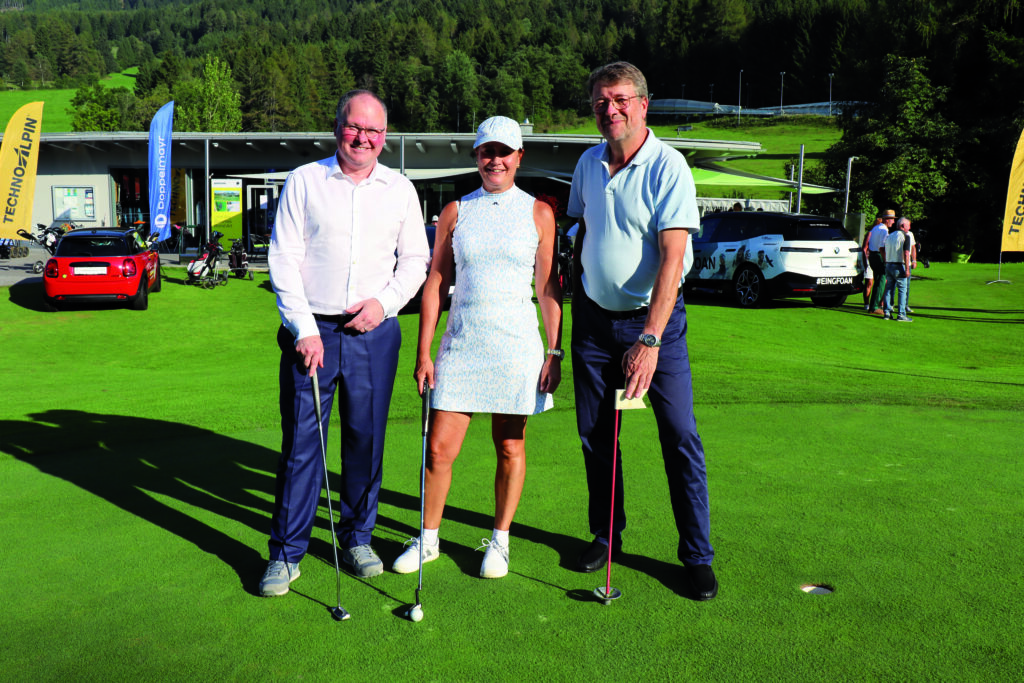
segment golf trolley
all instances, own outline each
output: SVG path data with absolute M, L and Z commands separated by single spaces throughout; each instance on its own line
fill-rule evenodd
M 218 240 L 223 237 L 223 233 L 214 230 L 209 241 L 205 246 L 203 254 L 199 258 L 191 260 L 187 269 L 187 283 L 210 289 L 218 285 L 226 285 L 228 278 L 227 273 L 220 271 L 218 267 L 223 248 Z
M 24 239 L 37 243 L 45 249 L 51 256 L 55 253 L 58 242 L 69 228 L 68 224 L 52 224 L 48 226 L 36 224 L 40 232 L 37 237 L 23 229 L 18 229 L 17 234 Z M 42 259 L 33 263 L 33 272 L 38 274 L 43 272 L 45 263 Z M 28 256 L 28 247 L 14 247 L 11 251 L 18 249 L 21 257 Z M 71 224 L 71 228 L 76 227 Z
M 233 239 L 231 248 L 228 254 L 229 268 L 232 274 L 239 278 L 244 278 L 247 276 L 250 281 L 254 278 L 253 273 L 249 268 L 248 256 L 243 239 Z

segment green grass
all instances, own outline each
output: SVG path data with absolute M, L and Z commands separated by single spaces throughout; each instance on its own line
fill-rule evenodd
M 42 133 L 71 132 L 73 116 L 70 112 L 71 101 L 78 89 L 39 89 L 37 90 L 14 90 L 0 91 L 0 121 L 4 125 L 19 108 L 27 103 L 40 101 L 44 101 Z M 110 74 L 99 82 L 107 87 L 124 87 L 134 91 L 135 75 L 138 71 L 138 67 L 132 67 L 121 73 Z
M 0 627 L 3 680 L 777 680 L 1015 680 L 1024 661 L 1019 536 L 1024 359 L 1019 352 L 1024 313 L 1024 264 L 1002 266 L 1012 285 L 988 285 L 994 266 L 935 264 L 910 286 L 916 322 L 898 325 L 865 315 L 856 302 L 831 310 L 788 299 L 759 310 L 738 310 L 719 297 L 691 297 L 687 302 L 698 421 L 707 454 L 720 597 L 706 604 L 683 598 L 668 497 L 651 411 L 625 413 L 623 429 L 627 510 L 626 555 L 614 568 L 613 583 L 625 596 L 607 608 L 589 598 L 604 576 L 577 574 L 570 566 L 587 541 L 584 472 L 575 431 L 569 363 L 553 411 L 529 421 L 527 486 L 512 532 L 511 575 L 497 582 L 477 579 L 481 554 L 473 551 L 491 527 L 494 461 L 487 418 L 474 420 L 460 457 L 442 531 L 442 558 L 425 568 L 424 621 L 414 625 L 400 616 L 413 599 L 416 577 L 388 573 L 369 582 L 343 576 L 343 601 L 353 620 L 333 623 L 334 576 L 324 507 L 300 578 L 284 599 L 260 599 L 253 594 L 264 565 L 279 437 L 274 333 L 279 322 L 265 275 L 208 292 L 180 284 L 181 272 L 171 271 L 147 312 L 98 309 L 42 314 L 39 284 L 0 289 L 1 390 L 7 398 L 0 419 L 0 530 L 5 616 Z M 416 317 L 401 317 L 405 341 L 390 422 L 376 548 L 389 564 L 418 523 L 419 405 L 411 378 Z M 803 583 L 827 583 L 836 589 L 830 597 L 803 594 Z M 329 452 L 336 455 L 339 435 L 332 429 Z

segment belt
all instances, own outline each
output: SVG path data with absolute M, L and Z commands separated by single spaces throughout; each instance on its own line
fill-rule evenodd
M 595 303 L 594 305 L 598 307 L 607 318 L 615 320 L 625 320 L 643 317 L 647 317 L 649 310 L 649 306 L 644 306 L 636 309 L 624 311 L 613 311 L 602 308 Z
M 314 313 L 313 316 L 316 320 L 330 323 L 343 324 L 352 320 L 355 316 L 355 314 L 347 314 L 349 313 L 333 315 Z

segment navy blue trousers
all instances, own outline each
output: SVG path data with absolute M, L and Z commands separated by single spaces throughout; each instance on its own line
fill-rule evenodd
M 580 288 L 573 301 L 572 356 L 577 422 L 585 462 L 589 496 L 589 521 L 591 533 L 615 541 L 626 527 L 621 450 L 619 443 L 613 443 L 615 422 L 614 393 L 626 385 L 621 359 L 642 333 L 646 318 L 644 313 L 631 318 L 610 314 L 590 300 Z M 686 341 L 686 312 L 681 294 L 663 334 L 657 369 L 647 394 L 656 420 L 674 517 L 679 534 L 678 558 L 684 565 L 711 564 L 714 555 L 710 540 L 710 516 L 704 453 L 693 411 L 692 381 Z M 612 460 L 616 456 L 615 506 L 613 528 L 609 530 Z
M 343 332 L 340 323 L 317 321 L 324 348 L 324 367 L 318 370 L 324 435 L 326 442 L 334 397 L 338 398 L 341 435 L 341 469 L 340 490 L 331 493 L 340 496 L 336 532 L 342 549 L 369 543 L 376 521 L 386 427 L 397 367 L 401 335 L 397 319 L 390 318 L 372 331 L 361 335 Z M 305 555 L 316 515 L 324 475 L 311 381 L 294 347 L 295 340 L 289 331 L 282 326 L 278 333 L 278 343 L 281 350 L 280 377 L 280 405 L 282 429 L 282 450 L 278 465 L 275 500 L 269 546 L 270 559 L 297 562 Z

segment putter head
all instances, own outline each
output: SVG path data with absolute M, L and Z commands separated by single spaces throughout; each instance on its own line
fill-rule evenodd
M 337 621 L 342 621 L 350 619 L 351 615 L 340 605 L 329 609 L 333 618 Z
M 593 591 L 594 595 L 605 605 L 610 605 L 612 601 L 621 597 L 622 595 L 621 591 L 613 587 L 606 592 L 606 586 L 600 586 Z

